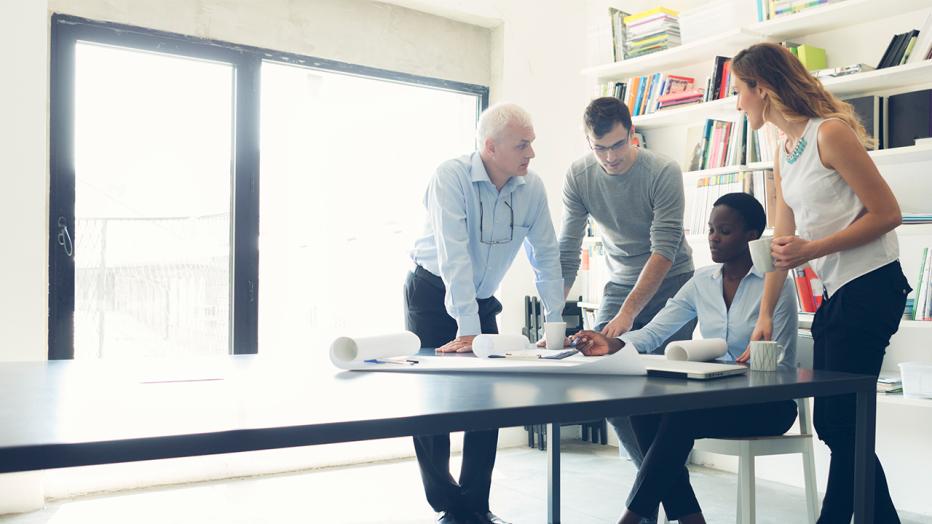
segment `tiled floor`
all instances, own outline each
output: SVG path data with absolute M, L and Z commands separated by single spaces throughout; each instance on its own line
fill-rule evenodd
M 197 524 L 342 523 L 431 523 L 435 518 L 424 500 L 416 464 L 411 460 L 219 482 L 212 482 L 53 501 L 43 510 L 21 515 L 0 517 L 2 524 L 150 524 Z M 623 506 L 634 472 L 630 462 L 617 458 L 617 448 L 581 443 L 565 442 L 563 458 L 563 522 L 570 524 L 614 523 Z M 501 449 L 497 460 L 491 500 L 493 511 L 516 524 L 546 523 L 545 453 L 527 448 Z M 703 468 L 693 468 L 691 477 L 708 521 L 712 523 L 735 522 L 735 475 Z M 802 490 L 770 482 L 758 481 L 758 524 L 804 522 L 805 505 Z M 932 524 L 932 517 L 902 515 L 904 524 Z

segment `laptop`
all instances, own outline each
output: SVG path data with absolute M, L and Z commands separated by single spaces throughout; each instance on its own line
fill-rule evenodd
M 743 365 L 712 362 L 677 361 L 668 359 L 662 355 L 641 355 L 646 369 L 648 376 L 701 380 L 707 380 L 737 375 L 747 374 L 748 367 Z

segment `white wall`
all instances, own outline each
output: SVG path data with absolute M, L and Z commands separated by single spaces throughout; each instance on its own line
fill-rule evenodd
M 5 234 L 3 253 L 0 257 L 0 288 L 3 292 L 0 304 L 0 360 L 42 360 L 47 358 L 47 176 L 48 32 L 46 0 L 11 0 L 0 2 L 0 49 L 7 50 L 4 80 L 0 83 L 0 224 L 4 224 Z M 44 494 L 39 472 L 0 476 L 0 513 L 23 511 L 41 506 Z
M 0 258 L 0 334 L 0 360 L 39 360 L 47 358 L 47 275 L 48 127 L 48 35 L 45 0 L 13 0 L 0 3 L 0 48 L 7 49 L 4 79 L 0 84 L 0 223 L 4 224 L 5 234 L 3 254 Z
M 396 6 L 363 0 L 196 0 L 49 0 L 48 5 L 51 12 L 68 14 L 265 48 L 456 81 L 485 85 L 489 84 L 489 29 L 454 21 Z

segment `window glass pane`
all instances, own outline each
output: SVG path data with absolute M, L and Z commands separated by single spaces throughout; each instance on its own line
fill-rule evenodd
M 411 268 L 408 253 L 424 226 L 423 197 L 429 177 L 442 161 L 472 151 L 477 107 L 477 96 L 321 71 L 266 61 L 262 68 L 259 348 L 261 354 L 287 354 L 325 351 L 333 337 L 345 334 L 364 335 L 404 330 L 402 289 L 406 272 Z
M 224 354 L 229 351 L 231 165 L 233 69 L 228 65 L 79 42 L 76 51 L 75 358 Z

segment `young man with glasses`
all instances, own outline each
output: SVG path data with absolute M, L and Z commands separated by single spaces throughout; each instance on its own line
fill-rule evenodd
M 592 152 L 572 164 L 564 181 L 564 220 L 559 242 L 565 293 L 569 293 L 580 267 L 580 250 L 588 218 L 592 217 L 599 227 L 610 276 L 605 286 L 595 329 L 610 338 L 644 327 L 694 274 L 691 252 L 683 233 L 684 193 L 681 170 L 675 161 L 631 144 L 634 130 L 629 110 L 620 100 L 610 97 L 594 99 L 587 107 L 584 114 L 585 134 Z M 628 417 L 609 419 L 632 460 L 639 467 L 643 458 Z M 690 339 L 696 324 L 693 319 L 658 347 L 661 352 L 669 341 Z
M 423 347 L 434 347 L 439 352 L 471 352 L 473 339 L 481 333 L 498 333 L 496 316 L 502 309 L 501 303 L 493 296 L 522 245 L 535 271 L 536 283 L 548 321 L 561 321 L 564 300 L 559 251 L 542 180 L 527 168 L 535 154 L 532 146 L 535 136 L 530 117 L 520 106 L 505 103 L 490 107 L 479 117 L 476 152 L 441 163 L 430 180 L 425 198 L 427 218 L 424 234 L 416 242 L 411 255 L 416 267 L 405 281 L 405 312 L 407 329 L 419 336 Z M 504 523 L 489 510 L 488 500 L 499 430 L 466 431 L 459 483 L 449 474 L 450 434 L 414 436 L 415 448 L 428 501 L 440 515 L 439 523 Z

